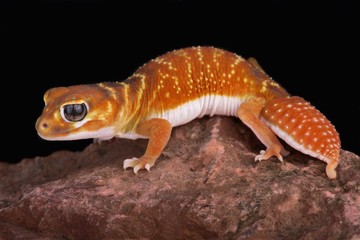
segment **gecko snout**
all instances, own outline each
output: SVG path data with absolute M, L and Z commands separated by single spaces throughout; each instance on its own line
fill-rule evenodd
M 50 125 L 49 125 L 48 121 L 47 121 L 44 119 L 39 118 L 36 123 L 35 127 L 37 131 L 40 136 L 47 133 L 50 129 Z

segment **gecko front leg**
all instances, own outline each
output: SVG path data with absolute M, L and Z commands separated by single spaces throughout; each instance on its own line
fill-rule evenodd
M 257 137 L 267 148 L 264 152 L 264 150 L 260 151 L 260 155 L 255 156 L 255 161 L 267 160 L 269 157 L 276 156 L 280 161 L 284 161 L 283 160 L 282 156 L 287 156 L 290 152 L 286 151 L 276 136 L 269 127 L 264 124 L 259 118 L 260 113 L 263 106 L 261 100 L 252 99 L 247 102 L 243 103 L 238 110 L 238 116 L 243 122 L 245 124 L 254 132 Z
M 157 159 L 161 154 L 163 150 L 168 142 L 170 137 L 172 128 L 171 124 L 167 120 L 158 118 L 153 118 L 155 119 L 146 120 L 139 124 L 136 130 L 136 133 L 145 136 L 149 138 L 148 144 L 145 153 L 142 157 L 138 158 L 126 159 L 123 164 L 124 169 L 131 167 L 133 167 L 133 171 L 136 173 L 141 169 L 146 169 L 150 172 L 150 169 L 154 164 Z

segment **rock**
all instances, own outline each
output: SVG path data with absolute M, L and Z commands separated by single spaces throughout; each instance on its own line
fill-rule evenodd
M 173 130 L 171 139 L 164 152 L 150 172 L 142 170 L 136 176 L 132 170 L 123 171 L 122 160 L 143 155 L 146 147 L 146 140 L 133 140 L 117 139 L 91 145 L 81 152 L 58 151 L 49 156 L 26 159 L 15 165 L 0 163 L 0 239 L 239 239 L 360 239 L 360 157 L 350 152 L 342 150 L 337 180 L 329 180 L 325 173 L 325 163 L 321 161 L 302 154 L 285 145 L 291 153 L 283 163 L 273 158 L 267 161 L 255 162 L 254 157 L 263 147 L 250 130 L 237 119 L 224 117 L 202 118 Z

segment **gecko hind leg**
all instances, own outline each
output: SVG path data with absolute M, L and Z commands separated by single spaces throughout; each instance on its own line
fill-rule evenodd
M 259 118 L 260 112 L 263 106 L 263 102 L 260 100 L 252 99 L 246 102 L 245 102 L 239 107 L 238 112 L 238 116 L 242 121 L 246 125 L 254 132 L 257 137 L 267 148 L 266 150 L 262 150 L 259 155 L 255 156 L 255 161 L 266 160 L 275 155 L 282 163 L 283 159 L 283 156 L 288 156 L 289 152 L 285 150 L 285 149 L 279 141 L 275 134 L 271 130 L 271 129 L 262 122 Z

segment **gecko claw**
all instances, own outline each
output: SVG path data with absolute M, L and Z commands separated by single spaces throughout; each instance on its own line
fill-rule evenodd
M 150 172 L 150 168 L 153 166 L 156 159 L 154 158 L 144 157 L 138 158 L 140 159 L 133 157 L 135 158 L 124 160 L 123 166 L 124 170 L 125 170 L 130 167 L 132 167 L 135 174 L 137 174 L 140 169 L 145 169 Z
M 147 169 L 149 173 L 150 172 L 150 168 L 153 166 L 148 163 L 146 164 L 145 165 L 146 171 Z
M 133 170 L 135 174 L 137 174 L 139 170 L 140 168 L 141 170 L 141 166 L 137 165 L 135 166 L 134 166 Z
M 128 169 L 127 168 L 136 166 L 137 165 L 133 163 L 135 162 L 139 159 L 135 157 L 131 158 L 133 159 L 128 159 L 124 160 L 123 165 L 124 170 Z
M 283 162 L 283 158 L 281 154 L 277 152 L 276 152 L 272 149 L 267 149 L 266 151 L 262 150 L 261 149 L 260 154 L 255 156 L 255 161 L 259 161 L 266 160 L 271 157 L 274 156 L 275 156 L 282 162 Z
M 261 162 L 260 161 L 264 160 L 263 156 L 265 153 L 265 151 L 263 150 L 261 150 L 259 155 L 255 156 L 255 163 L 257 161 Z

